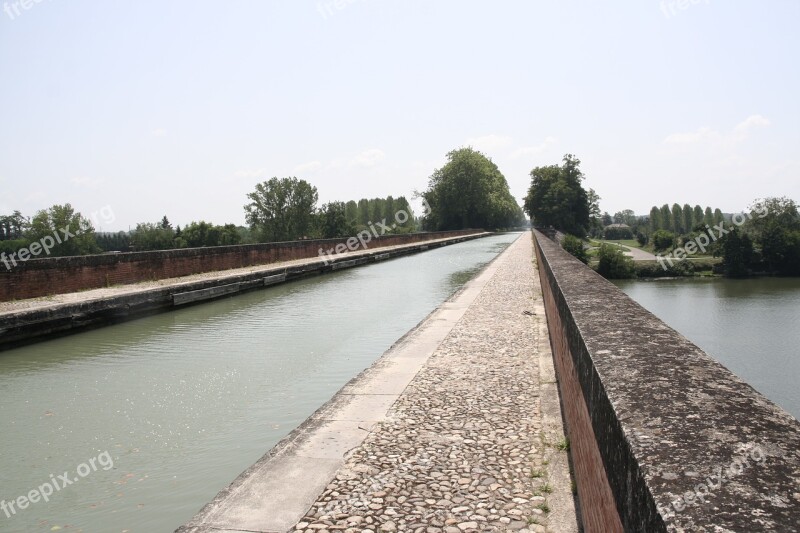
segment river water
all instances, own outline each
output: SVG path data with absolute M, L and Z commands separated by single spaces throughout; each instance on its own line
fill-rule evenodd
M 717 278 L 705 279 L 700 278 L 645 281 L 619 281 L 615 284 L 632 298 L 697 345 L 772 401 L 800 419 L 800 278 L 721 279 Z
M 464 284 L 521 234 L 496 235 L 386 262 L 321 276 L 0 353 L 0 500 L 7 502 L 0 512 L 0 531 L 167 532 L 183 524 L 242 472 Z M 11 509 L 7 504 L 34 490 L 34 503 Z M 44 501 L 45 484 L 62 487 Z

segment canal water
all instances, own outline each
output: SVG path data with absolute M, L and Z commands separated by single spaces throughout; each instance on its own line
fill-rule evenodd
M 800 419 L 800 278 L 707 279 L 678 279 L 647 281 L 619 281 L 615 284 L 632 298 L 690 340 L 772 401 L 796 417 Z
M 521 235 L 516 233 L 488 237 L 374 265 L 338 272 L 0 353 L 0 499 L 7 503 L 0 511 L 0 531 L 129 532 L 169 532 L 188 520 L 207 502 L 419 322 Z

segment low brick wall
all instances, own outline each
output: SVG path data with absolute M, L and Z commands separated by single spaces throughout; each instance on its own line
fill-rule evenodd
M 262 244 L 183 249 L 161 251 L 95 255 L 72 257 L 35 259 L 19 263 L 9 270 L 0 263 L 0 302 L 75 292 L 83 290 L 198 274 L 307 258 L 318 257 L 320 248 L 326 252 L 349 239 L 326 239 Z M 367 245 L 370 249 L 473 234 L 480 230 L 461 230 L 455 231 L 391 235 L 375 238 Z
M 800 422 L 754 390 L 712 358 L 538 231 L 533 232 L 553 351 L 564 408 L 583 522 L 586 532 L 735 531 L 800 531 Z

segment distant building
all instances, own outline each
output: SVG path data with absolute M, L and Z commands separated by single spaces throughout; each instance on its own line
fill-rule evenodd
M 604 238 L 610 240 L 616 240 L 633 239 L 633 234 L 630 225 L 618 223 L 614 223 L 604 227 Z

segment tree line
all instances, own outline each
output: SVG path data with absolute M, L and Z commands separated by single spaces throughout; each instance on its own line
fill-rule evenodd
M 29 218 L 22 215 L 20 211 L 15 211 L 10 215 L 0 215 L 0 253 L 9 255 L 17 253 L 20 249 L 26 249 L 33 244 L 52 237 L 55 244 L 47 249 L 47 255 L 64 256 L 92 254 L 102 251 L 95 240 L 94 235 L 94 228 L 92 222 L 74 209 L 71 204 L 67 203 L 38 211 L 34 216 Z

